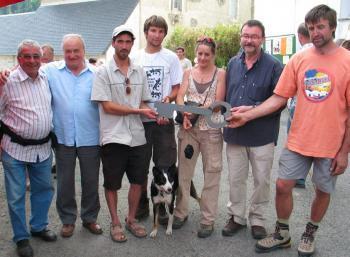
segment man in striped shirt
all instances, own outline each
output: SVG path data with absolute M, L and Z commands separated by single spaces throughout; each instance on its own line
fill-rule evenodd
M 57 238 L 56 234 L 48 229 L 48 213 L 53 195 L 53 188 L 51 184 L 51 171 L 52 157 L 50 137 L 52 126 L 51 96 L 46 76 L 39 71 L 42 52 L 39 44 L 31 40 L 24 40 L 19 44 L 17 58 L 19 66 L 11 72 L 6 84 L 0 88 L 0 109 L 2 113 L 1 130 L 3 136 L 1 141 L 2 155 L 2 163 L 4 168 L 6 192 L 10 217 L 14 235 L 13 239 L 17 246 L 18 256 L 33 256 L 33 251 L 28 240 L 30 236 L 39 237 L 46 241 L 55 241 Z M 30 234 L 28 231 L 26 223 L 25 198 L 26 187 L 26 170 L 28 171 L 31 187 L 31 203 Z

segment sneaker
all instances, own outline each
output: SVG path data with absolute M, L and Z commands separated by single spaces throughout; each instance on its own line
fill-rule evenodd
M 298 253 L 300 257 L 307 257 L 312 256 L 315 250 L 315 234 L 318 228 L 318 226 L 316 226 L 309 222 L 306 226 L 306 230 L 305 231 L 302 235 L 301 240 L 298 247 Z
M 173 229 L 179 229 L 184 225 L 188 218 L 187 216 L 183 219 L 178 218 L 180 217 L 174 216 L 174 218 L 172 226 Z
M 206 238 L 210 236 L 213 232 L 214 231 L 214 227 L 215 226 L 211 225 L 200 224 L 200 227 L 198 231 L 197 232 L 197 236 L 200 238 Z
M 243 225 L 238 223 L 234 221 L 234 217 L 232 216 L 231 216 L 224 228 L 222 230 L 222 235 L 225 236 L 232 236 L 237 232 L 242 229 L 246 227 L 246 225 Z
M 282 224 L 276 221 L 276 225 L 275 232 L 272 234 L 263 239 L 258 241 L 255 246 L 255 251 L 258 253 L 263 253 L 272 251 L 281 248 L 287 248 L 291 247 L 291 238 L 290 238 L 288 225 Z
M 149 215 L 150 210 L 149 209 L 149 198 L 147 198 L 147 193 L 142 192 L 141 199 L 140 197 L 139 205 L 136 212 L 135 218 L 139 220 L 141 220 L 147 218 Z
M 168 223 L 168 219 L 169 219 L 168 215 L 166 211 L 165 204 L 163 203 L 159 205 L 159 211 L 158 220 L 159 224 L 163 225 L 167 225 Z

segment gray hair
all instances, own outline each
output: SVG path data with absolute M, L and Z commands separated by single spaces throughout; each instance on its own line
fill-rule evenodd
M 81 41 L 83 45 L 83 49 L 85 50 L 85 42 L 82 36 L 83 35 L 77 34 L 71 33 L 73 34 L 68 34 L 64 35 L 62 39 L 61 47 L 63 50 L 64 43 L 69 39 L 73 38 L 80 39 L 80 41 Z
M 24 47 L 26 47 L 26 46 L 38 48 L 40 50 L 40 54 L 42 57 L 42 50 L 39 43 L 36 41 L 28 39 L 23 40 L 18 46 L 17 51 L 17 56 L 21 56 L 20 55 Z
M 48 49 L 54 54 L 54 49 L 52 45 L 50 44 L 43 44 L 41 47 L 41 49 L 43 49 L 47 48 Z

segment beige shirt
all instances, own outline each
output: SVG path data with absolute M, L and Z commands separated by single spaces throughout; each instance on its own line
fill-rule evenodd
M 131 62 L 127 74 L 130 81 L 131 93 L 127 95 L 126 90 L 125 77 L 115 63 L 114 59 L 112 59 L 104 65 L 100 66 L 96 73 L 93 85 L 91 100 L 100 102 L 107 101 L 111 101 L 118 104 L 128 106 L 132 108 L 140 108 L 141 101 L 148 101 L 152 99 L 150 94 L 146 75 L 142 68 Z M 102 146 L 111 143 L 125 144 L 132 147 L 142 145 L 146 143 L 144 128 L 139 114 L 120 115 L 109 114 L 104 111 L 102 105 L 99 103 L 100 123 L 100 142 Z

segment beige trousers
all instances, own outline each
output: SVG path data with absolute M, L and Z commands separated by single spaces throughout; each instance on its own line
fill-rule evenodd
M 190 195 L 190 189 L 191 181 L 194 175 L 195 167 L 200 152 L 202 155 L 204 182 L 201 197 L 200 205 L 201 217 L 200 224 L 210 225 L 214 223 L 217 212 L 218 204 L 219 188 L 222 166 L 222 156 L 223 140 L 221 130 L 209 130 L 201 131 L 197 128 L 192 128 L 187 131 L 181 128 L 178 134 L 178 147 L 179 187 L 176 200 L 175 216 L 184 219 L 188 214 L 188 207 Z M 184 150 L 188 144 L 192 145 L 194 150 L 192 158 L 188 159 L 185 157 Z
M 227 144 L 226 151 L 229 171 L 228 178 L 230 187 L 229 200 L 227 205 L 229 215 L 234 216 L 235 222 L 244 225 L 247 223 L 245 215 L 246 215 L 247 184 L 249 169 L 249 163 L 251 164 L 251 168 L 254 181 L 253 193 L 251 197 L 248 218 L 250 225 L 264 226 L 265 217 L 264 216 L 264 209 L 267 205 L 270 199 L 270 181 L 274 152 L 274 144 L 271 143 L 266 145 L 257 147 L 248 147 L 231 144 Z

